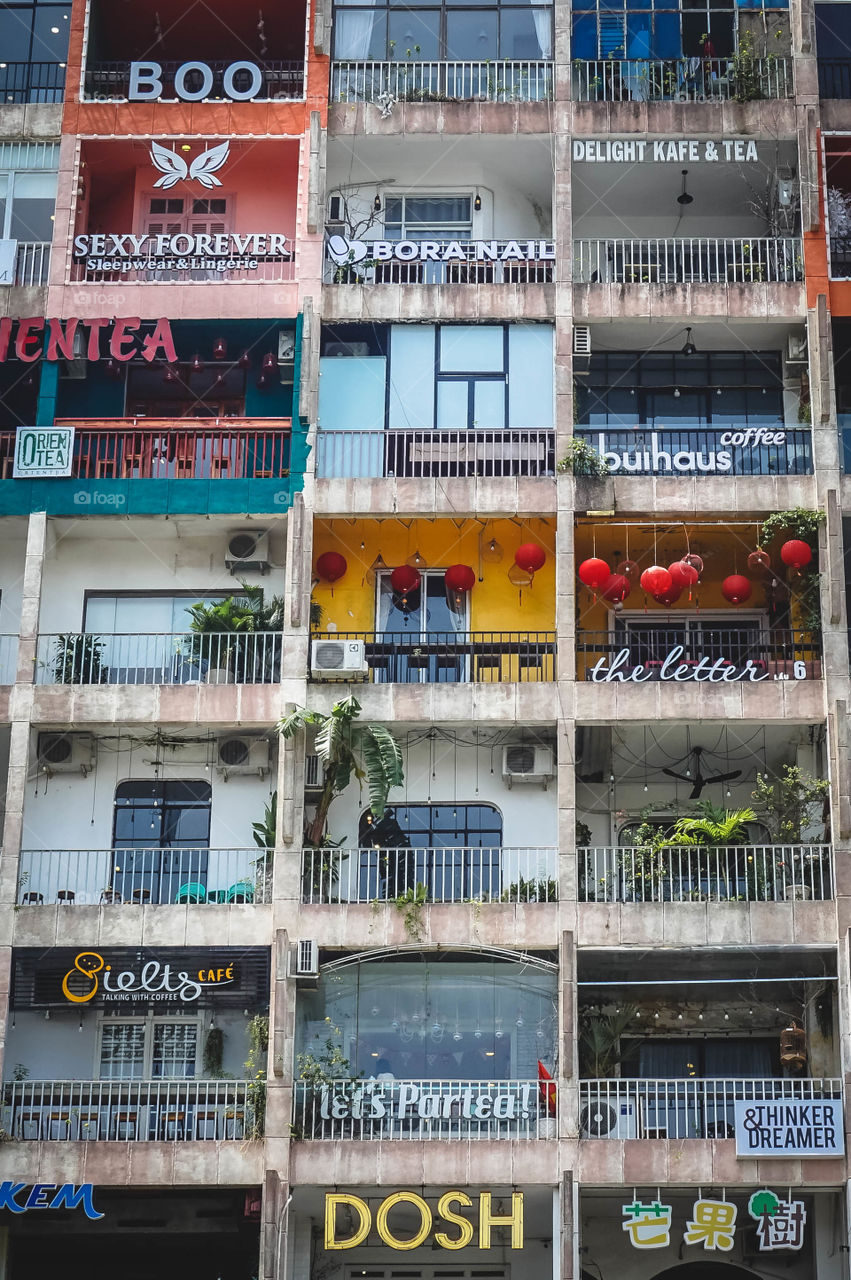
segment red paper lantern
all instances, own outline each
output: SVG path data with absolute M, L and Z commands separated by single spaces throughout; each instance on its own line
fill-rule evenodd
M 641 574 L 640 583 L 642 589 L 652 596 L 661 595 L 671 590 L 673 583 L 673 579 L 670 571 L 662 566 L 655 565 L 648 568 Z
M 770 571 L 771 563 L 768 553 L 758 547 L 754 552 L 750 553 L 747 559 L 748 568 L 755 573 L 765 573 Z
M 704 567 L 703 559 L 698 554 L 689 553 L 682 557 L 683 563 L 687 564 L 696 570 L 698 577 L 702 574 Z
M 514 556 L 515 563 L 521 568 L 530 573 L 534 573 L 543 567 L 546 561 L 546 554 L 543 548 L 534 543 L 526 543 L 518 547 Z M 607 576 L 609 571 L 607 567 Z
M 624 576 L 631 579 L 632 578 L 638 576 L 639 568 L 638 564 L 634 561 L 629 559 L 624 559 L 615 567 L 615 574 Z
M 393 569 L 390 576 L 391 587 L 396 594 L 405 595 L 413 592 L 419 588 L 421 580 L 421 575 L 415 567 L 405 564 Z
M 603 560 L 597 557 L 593 557 L 581 562 L 578 571 L 578 576 L 581 582 L 593 590 L 602 590 L 607 584 L 612 575 L 609 565 Z
M 793 539 L 784 543 L 781 547 L 780 553 L 782 562 L 795 570 L 800 570 L 811 562 L 813 555 L 811 547 L 804 541 L 797 539 Z
M 332 584 L 344 576 L 347 570 L 347 562 L 343 555 L 337 552 L 329 551 L 319 556 L 316 563 L 316 573 L 322 581 Z
M 613 603 L 622 603 L 629 595 L 631 591 L 631 584 L 626 576 L 619 574 L 612 574 L 602 589 L 601 594 L 602 598 Z
M 741 604 L 750 598 L 752 591 L 752 583 L 743 575 L 735 574 L 727 577 L 721 584 L 721 591 L 726 600 L 735 605 Z
M 445 573 L 445 585 L 448 590 L 458 593 L 468 592 L 473 588 L 476 578 L 474 571 L 469 565 L 457 564 L 448 568 Z
M 675 605 L 679 600 L 683 592 L 684 587 L 674 584 L 669 591 L 656 594 L 652 597 L 657 603 L 663 606 L 668 607 Z
M 669 570 L 675 583 L 681 584 L 683 588 L 692 586 L 697 583 L 699 577 L 699 573 L 695 566 L 683 559 L 669 565 Z

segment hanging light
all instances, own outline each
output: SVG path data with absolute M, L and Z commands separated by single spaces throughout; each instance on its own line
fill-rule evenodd
M 179 373 L 177 365 L 167 365 L 163 377 L 164 383 L 171 384 L 179 382 Z
M 498 563 L 502 561 L 504 554 L 503 548 L 493 535 L 482 547 L 482 560 L 491 563 Z
M 692 340 L 692 327 L 687 325 L 686 330 L 687 337 L 685 343 L 681 350 L 681 354 L 688 356 L 692 356 L 696 354 L 697 350 L 695 345 Z
M 271 380 L 265 372 L 262 372 L 258 378 L 256 384 L 259 389 L 263 389 L 267 387 Z
M 277 368 L 277 356 L 272 352 L 268 352 L 264 354 L 262 362 L 262 369 L 264 373 L 273 373 Z
M 482 207 L 482 202 L 480 194 L 477 188 L 473 204 L 474 211 L 480 212 Z
M 413 554 L 407 558 L 406 563 L 408 566 L 421 572 L 427 568 L 427 563 L 417 549 Z
M 192 372 L 199 374 L 204 372 L 205 366 L 203 361 L 199 353 L 197 353 L 193 356 L 190 367 Z
M 378 574 L 387 570 L 387 566 L 383 559 L 380 550 L 372 563 L 368 568 L 365 575 L 365 581 L 371 585 L 374 585 Z
M 380 194 L 376 193 L 373 204 L 373 209 L 375 213 L 380 213 L 382 208 Z
M 225 360 L 227 353 L 227 345 L 225 340 L 222 336 L 214 340 L 213 351 L 214 360 Z
M 243 350 L 237 362 L 237 367 L 244 371 L 251 367 L 251 358 L 248 350 Z
M 686 191 L 686 181 L 688 170 L 685 169 L 681 171 L 682 175 L 682 187 L 681 194 L 676 198 L 679 205 L 686 206 L 692 203 L 695 198 Z

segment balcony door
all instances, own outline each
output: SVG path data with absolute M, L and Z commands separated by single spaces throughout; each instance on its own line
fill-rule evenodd
M 150 236 L 186 234 L 194 237 L 200 234 L 216 235 L 228 233 L 232 228 L 228 197 L 185 199 L 181 197 L 155 195 L 146 197 L 146 215 L 144 233 Z M 193 280 L 226 279 L 227 273 L 203 269 L 191 271 L 189 278 Z M 147 280 L 177 280 L 183 278 L 185 273 L 178 271 L 155 271 L 147 272 Z
M 184 885 L 196 884 L 206 889 L 211 811 L 211 784 L 199 781 L 159 781 L 142 779 L 120 783 L 116 790 L 114 815 L 112 892 L 122 901 L 161 904 L 174 903 Z
M 97 635 L 101 642 L 101 664 L 109 683 L 132 684 L 198 683 L 204 676 L 205 662 L 193 657 L 193 638 L 189 631 L 189 607 L 202 600 L 210 605 L 223 599 L 222 594 L 212 597 L 203 592 L 191 596 L 145 595 L 89 596 L 86 601 L 84 631 Z
M 503 888 L 501 861 L 503 833 L 502 814 L 492 805 L 447 801 L 431 803 L 389 806 L 377 824 L 369 810 L 362 816 L 359 829 L 360 863 L 360 900 L 394 899 L 420 884 L 426 885 L 430 900 L 437 902 L 461 902 L 486 896 L 497 900 Z
M 446 592 L 444 570 L 426 570 L 421 575 L 420 588 L 403 596 L 393 590 L 390 573 L 381 573 L 378 584 L 377 619 L 376 632 L 392 641 L 380 656 L 385 665 L 375 668 L 389 682 L 456 682 L 466 679 L 469 658 L 456 650 L 458 642 L 468 629 L 469 596 L 464 595 L 459 606 Z

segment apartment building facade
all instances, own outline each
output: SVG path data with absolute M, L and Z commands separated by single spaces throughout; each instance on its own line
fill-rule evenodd
M 845 1105 L 850 1026 L 846 846 L 851 839 L 845 546 L 851 527 L 848 460 L 851 18 L 844 3 L 381 3 L 314 0 L 273 7 L 16 2 L 0 13 L 0 774 L 6 778 L 0 868 L 0 1276 L 198 1276 L 200 1280 L 489 1280 L 749 1276 L 846 1277 L 849 1241 Z

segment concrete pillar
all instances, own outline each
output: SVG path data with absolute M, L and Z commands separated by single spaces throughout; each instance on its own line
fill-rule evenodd
M 561 1191 L 561 1239 L 553 1241 L 554 1262 L 557 1249 L 560 1263 L 559 1280 L 576 1280 L 576 1234 L 579 1225 L 576 1221 L 575 1204 L 577 1197 L 572 1171 L 565 1171 L 562 1176 Z
M 32 684 L 34 680 L 41 593 L 47 533 L 47 517 L 45 512 L 33 512 L 29 519 L 23 584 L 17 670 L 17 682 L 24 684 Z

